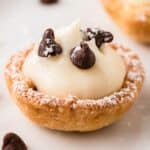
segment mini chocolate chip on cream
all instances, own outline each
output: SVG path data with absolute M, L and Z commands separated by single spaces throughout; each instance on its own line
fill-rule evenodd
M 14 133 L 7 133 L 4 137 L 3 141 L 2 150 L 27 150 L 27 146 L 26 145 L 20 137 Z
M 53 29 L 49 28 L 47 29 L 46 29 L 43 35 L 43 39 L 53 39 L 54 41 L 55 37 Z
M 98 32 L 98 34 L 96 34 L 95 39 L 96 44 L 99 49 L 100 47 L 103 43 L 108 43 L 112 41 L 113 40 L 113 36 L 110 32 L 106 32 L 105 31 L 101 32 Z
M 55 56 L 62 53 L 62 47 L 56 42 L 55 41 L 55 37 L 54 32 L 53 30 L 49 28 L 50 29 L 46 29 L 44 33 L 43 37 L 40 43 L 38 51 L 38 55 L 41 57 L 44 57 Z
M 83 40 L 88 41 L 94 38 L 95 40 L 96 45 L 99 49 L 100 47 L 103 43 L 108 43 L 112 41 L 113 39 L 113 35 L 109 32 L 104 31 L 99 29 L 100 28 L 88 28 L 84 31 L 85 30 L 81 30 L 83 34 Z
M 72 50 L 70 54 L 70 58 L 73 64 L 79 68 L 82 69 L 88 69 L 92 67 L 95 63 L 96 59 L 94 54 L 90 48 L 89 47 L 87 43 L 82 42 L 81 41 L 80 46 L 78 46 L 72 49 Z
M 46 4 L 50 4 L 58 2 L 58 0 L 39 0 L 43 3 Z

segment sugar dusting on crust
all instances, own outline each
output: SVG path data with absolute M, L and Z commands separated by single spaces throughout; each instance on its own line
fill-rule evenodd
M 98 108 L 110 108 L 119 104 L 128 103 L 133 103 L 142 84 L 143 84 L 144 76 L 144 71 L 141 63 L 137 54 L 130 50 L 116 44 L 110 44 L 110 46 L 120 54 L 123 58 L 127 66 L 127 72 L 125 80 L 123 86 L 119 91 L 112 94 L 99 99 L 79 99 L 78 97 L 70 95 L 63 99 L 59 99 L 59 98 L 55 96 L 51 96 L 51 97 L 33 89 L 33 88 L 25 79 L 22 73 L 21 67 L 26 57 L 32 49 L 33 47 L 27 50 L 22 51 L 17 53 L 10 58 L 8 64 L 6 65 L 5 74 L 6 81 L 8 80 L 12 82 L 11 87 L 10 87 L 13 92 L 14 95 L 21 98 L 30 103 L 34 105 L 40 106 L 45 105 L 56 107 L 61 106 L 61 107 L 70 106 L 70 109 L 75 109 L 79 107 L 94 109 Z

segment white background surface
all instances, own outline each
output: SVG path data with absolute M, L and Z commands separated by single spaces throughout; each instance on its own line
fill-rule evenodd
M 36 0 L 1 0 L 0 3 L 0 146 L 2 143 L 2 138 L 5 133 L 10 132 L 16 132 L 25 140 L 30 150 L 84 150 L 82 149 L 91 150 L 142 150 L 150 150 L 150 47 L 141 45 L 133 41 L 124 35 L 111 20 L 103 10 L 98 0 L 60 0 L 59 4 L 48 6 L 42 5 Z M 3 68 L 8 58 L 13 52 L 28 46 L 31 43 L 39 39 L 45 28 L 50 27 L 61 27 L 69 24 L 77 18 L 81 19 L 83 25 L 92 26 L 99 26 L 104 29 L 112 32 L 115 36 L 115 41 L 119 42 L 126 46 L 131 48 L 139 53 L 143 62 L 146 72 L 146 82 L 139 98 L 137 102 L 131 110 L 118 122 L 110 126 L 99 131 L 85 134 L 73 133 L 68 133 L 52 131 L 39 127 L 25 118 L 10 98 L 5 86 L 3 75 Z

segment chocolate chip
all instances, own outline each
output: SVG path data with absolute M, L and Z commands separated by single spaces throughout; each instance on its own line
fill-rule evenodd
M 100 48 L 100 47 L 104 42 L 104 38 L 103 34 L 97 34 L 95 37 L 95 42 L 97 47 Z
M 82 69 L 88 69 L 92 67 L 95 63 L 96 59 L 94 54 L 90 48 L 89 47 L 87 43 L 82 42 L 81 41 L 80 46 L 78 46 L 72 49 L 72 50 L 70 54 L 70 58 L 73 64 L 79 68 Z
M 38 54 L 40 57 L 44 57 L 55 56 L 62 53 L 62 49 L 60 45 L 58 43 L 54 42 L 48 45 L 49 44 L 47 44 L 43 41 L 41 41 L 38 52 Z
M 43 57 L 49 57 L 44 53 L 46 44 L 42 41 L 41 40 L 38 51 L 38 56 Z
M 95 40 L 96 45 L 99 49 L 100 47 L 103 43 L 108 43 L 112 41 L 113 39 L 113 35 L 109 32 L 104 31 L 99 29 L 100 28 L 87 28 L 86 31 L 82 31 L 83 35 L 83 40 L 88 41 L 94 38 Z
M 14 133 L 9 133 L 5 135 L 3 141 L 2 150 L 27 150 L 27 147 L 20 137 Z
M 40 43 L 38 51 L 38 55 L 41 57 L 44 57 L 55 56 L 62 53 L 62 47 L 56 42 L 55 41 L 54 31 L 53 30 L 49 28 L 50 29 L 47 29 L 44 33 L 43 37 Z
M 39 0 L 44 4 L 50 4 L 58 2 L 58 0 Z
M 54 38 L 54 33 L 53 29 L 49 28 L 47 29 L 46 29 L 43 35 L 43 39 L 53 39 L 54 41 L 55 36 Z
M 104 32 L 104 42 L 108 42 L 107 43 L 112 41 L 113 39 L 113 35 L 109 32 Z

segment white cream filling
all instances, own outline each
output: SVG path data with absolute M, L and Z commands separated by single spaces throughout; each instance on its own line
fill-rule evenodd
M 56 32 L 56 41 L 61 45 L 63 49 L 63 53 L 57 56 L 45 58 L 38 56 L 37 52 L 39 44 L 37 44 L 32 52 L 28 56 L 25 61 L 22 69 L 25 76 L 31 80 L 37 88 L 40 91 L 51 96 L 55 96 L 63 98 L 69 95 L 77 96 L 77 97 L 86 99 L 87 98 L 99 98 L 107 95 L 119 90 L 122 86 L 126 72 L 126 68 L 123 59 L 112 49 L 107 45 L 104 44 L 99 50 L 95 44 L 94 40 L 87 42 L 89 46 L 94 53 L 96 57 L 96 61 L 94 66 L 88 69 L 84 70 L 85 69 L 80 69 L 73 65 L 70 59 L 70 53 L 71 49 L 78 45 L 82 41 L 82 36 L 80 31 L 80 27 L 79 23 L 74 23 L 66 28 Z

